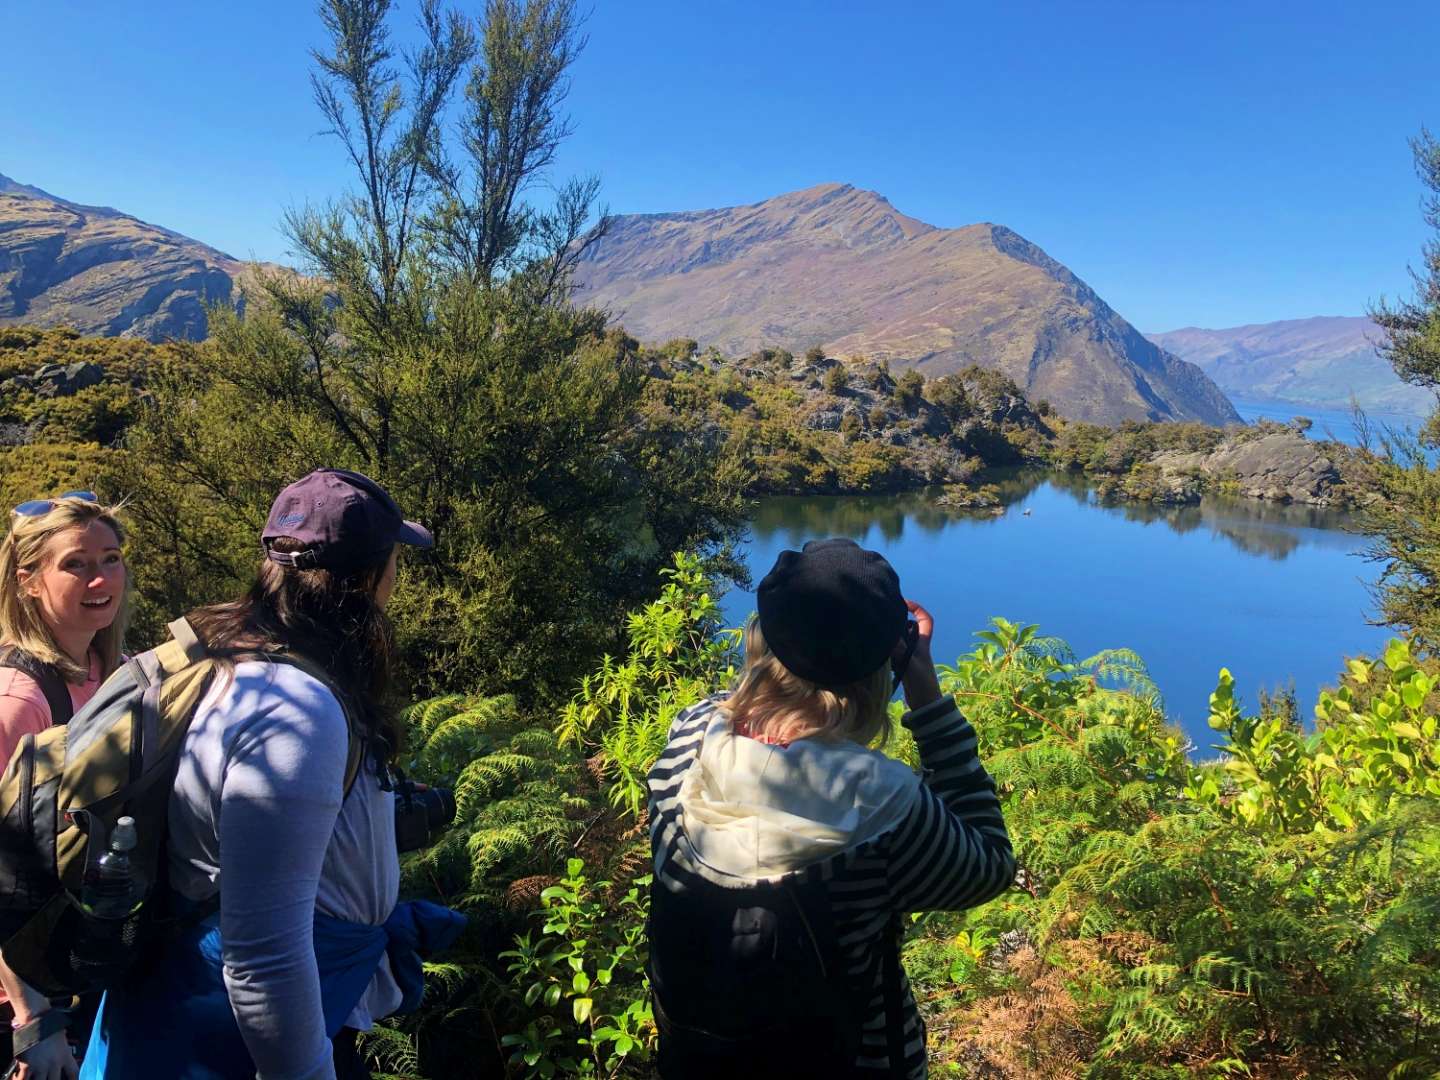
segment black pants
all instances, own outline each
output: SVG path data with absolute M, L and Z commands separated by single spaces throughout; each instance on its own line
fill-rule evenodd
M 371 1080 L 371 1072 L 358 1051 L 357 1044 L 358 1030 L 346 1027 L 341 1029 L 333 1041 L 334 1051 L 334 1063 L 337 1080 Z

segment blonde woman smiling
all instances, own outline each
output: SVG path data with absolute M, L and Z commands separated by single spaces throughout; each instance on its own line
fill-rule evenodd
M 113 508 L 101 505 L 94 493 L 71 491 L 53 499 L 28 500 L 11 510 L 9 531 L 0 545 L 0 770 L 8 764 L 22 738 L 66 722 L 92 698 L 106 677 L 120 664 L 129 606 L 128 573 L 121 550 L 124 535 Z M 43 997 L 32 992 L 17 995 L 13 1011 L 5 990 L 0 990 L 0 1070 L 10 1064 L 10 1028 L 48 1007 Z M 29 1064 L 20 1066 L 17 1077 L 74 1077 L 76 1067 L 59 1035 L 35 1052 Z M 14 991 L 19 985 L 0 964 L 0 981 Z
M 128 575 L 121 548 L 125 536 L 112 508 L 100 504 L 93 492 L 68 492 L 58 498 L 27 501 L 12 509 L 9 532 L 0 544 L 0 768 L 9 761 L 22 737 L 68 721 L 91 697 L 120 662 L 129 605 Z

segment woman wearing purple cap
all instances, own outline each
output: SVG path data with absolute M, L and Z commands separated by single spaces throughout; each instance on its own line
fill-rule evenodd
M 390 673 L 391 629 L 384 610 L 395 584 L 398 544 L 430 547 L 430 533 L 405 519 L 381 486 L 357 473 L 320 469 L 285 489 L 274 503 L 262 538 L 264 554 L 255 582 L 242 598 L 196 611 L 188 619 L 210 653 L 234 658 L 200 705 L 186 734 L 169 809 L 168 880 L 182 927 L 168 938 L 159 957 L 106 998 L 80 1075 L 87 1080 L 159 1076 L 196 1080 L 284 1077 L 302 1080 L 369 1076 L 355 1050 L 355 1034 L 413 999 L 416 943 L 458 932 L 454 921 L 397 901 L 399 878 L 394 806 L 386 763 L 397 741 L 383 705 Z
M 666 748 L 649 776 L 651 841 L 655 868 L 650 925 L 651 979 L 660 1038 L 659 1069 L 665 1080 L 735 1077 L 925 1077 L 925 1032 L 899 958 L 900 917 L 910 911 L 967 909 L 997 896 L 1013 881 L 1015 862 L 993 783 L 976 756 L 976 734 L 949 697 L 942 696 L 930 656 L 933 619 L 921 606 L 903 598 L 895 572 L 884 558 L 847 540 L 825 540 L 783 553 L 757 590 L 758 615 L 745 631 L 745 665 L 734 690 L 694 705 L 675 718 Z M 889 734 L 888 699 L 902 682 L 909 711 L 902 717 L 919 747 L 924 776 L 869 747 Z

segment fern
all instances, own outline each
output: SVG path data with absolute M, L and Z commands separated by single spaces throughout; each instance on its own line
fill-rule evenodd
M 378 1023 L 371 1030 L 360 1035 L 359 1050 L 371 1067 L 374 1080 L 426 1080 L 421 1071 L 420 1055 L 417 1038 L 412 1034 L 384 1023 Z
M 570 844 L 582 829 L 590 803 L 580 793 L 588 787 L 582 761 L 571 751 L 560 749 L 553 732 L 525 721 L 510 696 L 473 698 L 451 695 L 413 705 L 403 716 L 407 724 L 407 763 L 414 778 L 455 790 L 456 822 L 437 844 L 407 860 L 411 876 L 454 903 L 475 904 L 498 902 L 515 876 L 563 866 Z

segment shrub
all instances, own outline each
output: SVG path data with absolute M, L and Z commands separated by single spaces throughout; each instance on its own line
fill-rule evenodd
M 927 388 L 929 400 L 941 409 L 952 422 L 967 419 L 973 414 L 973 407 L 963 377 L 957 374 L 948 374 L 931 381 Z
M 665 582 L 660 598 L 627 618 L 628 654 L 622 661 L 606 656 L 597 671 L 583 678 L 576 696 L 565 706 L 557 730 L 559 744 L 598 750 L 600 767 L 608 782 L 610 802 L 637 817 L 646 803 L 646 774 L 662 750 L 673 719 L 681 710 L 727 686 L 733 679 L 737 663 L 738 632 L 723 630 L 713 580 L 698 557 L 677 553 L 672 567 L 660 573 Z
M 528 932 L 519 936 L 514 949 L 504 952 L 513 991 L 530 1015 L 522 1030 L 502 1036 L 501 1043 L 512 1051 L 508 1062 L 526 1077 L 643 1075 L 637 1070 L 650 1056 L 657 1039 L 646 975 L 645 925 L 648 911 L 649 875 L 636 879 L 617 900 L 606 896 L 610 881 L 588 882 L 581 859 L 571 859 L 563 879 L 541 892 L 540 929 L 538 937 Z
M 907 413 L 913 413 L 922 399 L 925 385 L 925 378 L 919 371 L 912 368 L 902 373 L 895 384 L 893 397 L 899 407 Z

